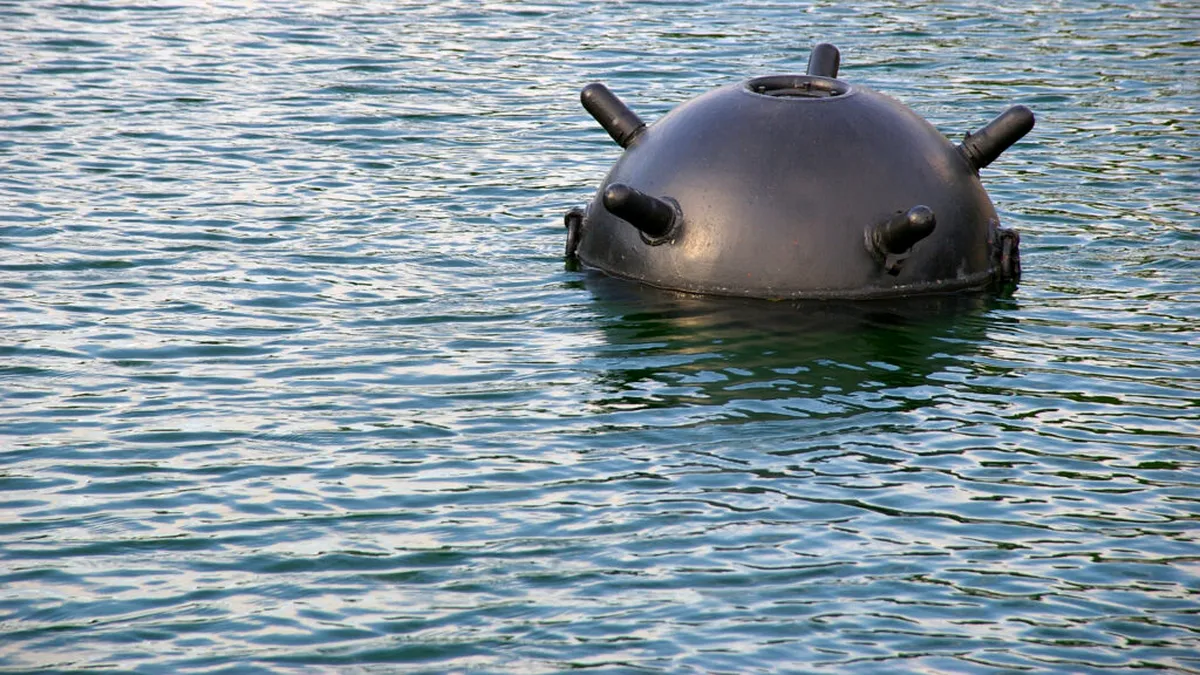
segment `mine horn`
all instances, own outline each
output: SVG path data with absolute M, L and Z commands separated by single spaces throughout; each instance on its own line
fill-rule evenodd
M 828 43 L 819 43 L 811 52 L 806 71 L 806 75 L 836 78 L 840 64 L 840 53 L 837 47 Z
M 676 230 L 681 219 L 678 209 L 672 202 L 648 195 L 622 183 L 613 183 L 606 188 L 602 196 L 603 206 L 611 213 L 631 224 L 645 235 L 653 243 L 664 240 Z
M 1017 105 L 1011 107 L 977 132 L 966 134 L 963 141 L 958 147 L 959 151 L 971 166 L 977 171 L 987 166 L 1008 148 L 1024 136 L 1034 127 L 1035 119 L 1033 112 L 1025 106 Z
M 592 83 L 583 88 L 580 95 L 582 105 L 623 149 L 629 147 L 644 130 L 646 126 L 639 116 L 621 101 L 614 93 L 601 83 Z

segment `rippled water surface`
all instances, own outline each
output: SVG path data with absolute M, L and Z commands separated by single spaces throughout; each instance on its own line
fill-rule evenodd
M 277 672 L 977 672 L 1200 671 L 1200 40 L 1196 5 L 1188 2 L 993 4 L 694 2 L 165 2 L 17 0 L 0 8 L 0 671 Z M 1017 102 L 1036 110 L 1039 126 L 982 176 L 1006 224 L 1021 231 L 1025 276 L 1014 295 L 869 306 L 708 301 L 641 289 L 564 266 L 562 213 L 588 198 L 620 151 L 577 104 L 581 85 L 603 79 L 649 121 L 703 91 L 753 75 L 802 71 L 811 45 L 826 40 L 842 47 L 842 77 L 896 96 L 955 139 Z

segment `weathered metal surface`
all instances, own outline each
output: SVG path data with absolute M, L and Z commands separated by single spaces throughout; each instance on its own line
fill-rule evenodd
M 895 296 L 983 287 L 1014 274 L 1001 268 L 1001 260 L 1015 258 L 1015 237 L 1005 235 L 977 173 L 1033 127 L 1033 114 L 1017 105 L 957 147 L 905 105 L 868 88 L 835 79 L 841 56 L 831 45 L 818 45 L 809 64 L 809 74 L 760 77 L 716 89 L 682 105 L 649 126 L 601 84 L 588 85 L 580 95 L 587 109 L 625 150 L 585 209 L 568 214 L 568 255 L 609 274 L 660 287 L 698 293 L 771 298 L 850 298 Z

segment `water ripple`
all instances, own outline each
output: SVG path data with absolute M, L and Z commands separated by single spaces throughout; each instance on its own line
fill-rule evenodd
M 154 3 L 0 2 L 0 152 L 7 170 L 0 178 L 0 597 L 0 671 L 259 672 L 396 669 L 417 672 L 1004 672 L 1200 671 L 1197 523 L 1200 518 L 1199 188 L 1200 91 L 1189 77 L 1198 47 L 1187 3 L 1065 3 L 1027 8 L 958 2 L 915 8 L 886 0 L 859 5 L 671 2 L 608 4 L 456 2 Z M 802 69 L 811 45 L 827 39 L 843 49 L 842 77 L 896 96 L 955 139 L 1017 102 L 1036 109 L 1039 126 L 983 176 L 1004 221 L 1022 232 L 1025 279 L 1012 298 L 945 298 L 880 306 L 707 301 L 633 286 L 563 267 L 561 213 L 585 200 L 619 152 L 577 105 L 578 87 L 602 79 L 651 121 L 687 98 L 750 75 Z

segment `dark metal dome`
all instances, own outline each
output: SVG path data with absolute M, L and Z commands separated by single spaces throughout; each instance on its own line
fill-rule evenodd
M 670 289 L 707 294 L 772 298 L 870 298 L 978 288 L 1019 277 L 1017 233 L 1000 228 L 995 210 L 979 180 L 978 172 L 1029 131 L 1035 121 L 1029 109 L 1016 105 L 956 146 L 903 104 L 867 88 L 836 79 L 840 57 L 835 46 L 822 44 L 813 51 L 806 74 L 761 77 L 717 89 L 683 104 L 649 127 L 602 84 L 588 85 L 581 94 L 583 105 L 625 151 L 587 207 L 567 213 L 567 255 L 611 275 Z

